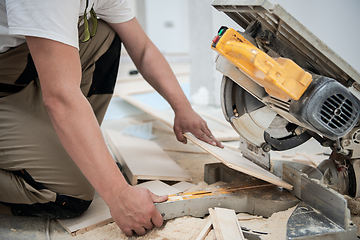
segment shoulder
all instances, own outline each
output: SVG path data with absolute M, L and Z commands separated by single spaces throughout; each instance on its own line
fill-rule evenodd
M 78 46 L 78 41 L 77 26 L 80 8 L 80 1 L 68 0 L 56 0 L 52 1 L 44 0 L 6 0 L 6 8 L 8 23 L 9 35 L 22 36 L 29 36 L 40 37 L 55 40 L 76 47 Z
M 90 0 L 88 1 L 93 1 L 95 11 L 98 16 L 99 17 L 105 21 L 109 23 L 119 23 L 128 21 L 134 18 L 134 13 L 128 1 L 129 0 Z

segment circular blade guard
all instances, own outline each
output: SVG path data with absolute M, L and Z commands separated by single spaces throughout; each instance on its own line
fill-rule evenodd
M 240 135 L 248 141 L 259 147 L 267 147 L 269 151 L 269 146 L 271 146 L 271 150 L 281 151 L 290 149 L 300 145 L 312 137 L 307 133 L 305 129 L 288 122 L 287 120 L 276 113 L 271 108 L 249 93 L 229 78 L 223 75 L 223 77 L 221 88 L 222 96 L 221 101 L 222 109 L 226 119 L 238 133 Z

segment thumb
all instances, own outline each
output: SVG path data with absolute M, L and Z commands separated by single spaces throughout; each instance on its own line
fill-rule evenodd
M 183 132 L 182 132 L 181 128 L 179 128 L 174 125 L 173 130 L 178 141 L 181 142 L 185 144 L 187 143 L 187 139 L 183 136 Z
M 150 194 L 151 198 L 154 203 L 158 203 L 166 201 L 168 199 L 168 195 L 159 196 L 154 194 L 155 193 L 150 192 Z

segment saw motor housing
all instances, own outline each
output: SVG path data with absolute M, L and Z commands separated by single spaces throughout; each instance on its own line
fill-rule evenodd
M 294 116 L 305 126 L 309 129 L 322 135 L 322 136 L 332 140 L 337 140 L 350 132 L 354 128 L 358 121 L 360 112 L 360 101 L 348 91 L 348 89 L 335 80 L 327 77 L 316 75 L 313 81 L 300 99 L 296 101 L 291 101 L 290 106 L 290 113 Z

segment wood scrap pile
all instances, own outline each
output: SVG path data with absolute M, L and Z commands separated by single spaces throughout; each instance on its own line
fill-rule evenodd
M 203 227 L 200 232 L 196 234 L 193 238 L 193 240 L 205 240 L 203 239 L 211 240 L 215 239 L 220 240 L 236 240 L 245 239 L 234 210 L 222 208 L 213 208 L 215 209 L 210 208 L 209 211 L 210 215 L 207 219 Z

